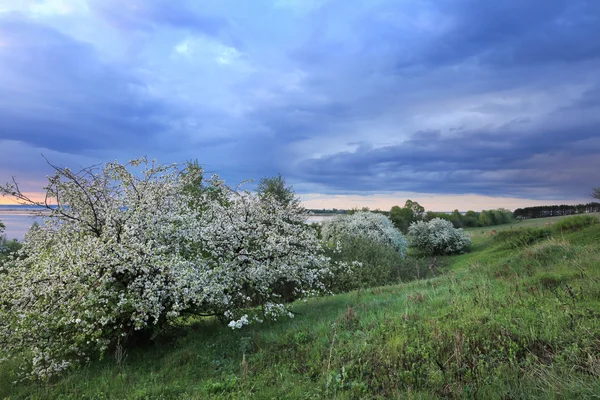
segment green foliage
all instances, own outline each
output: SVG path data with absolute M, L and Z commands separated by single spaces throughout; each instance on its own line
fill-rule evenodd
M 451 215 L 443 212 L 437 212 L 429 211 L 425 214 L 424 218 L 424 222 L 428 222 L 436 218 L 441 219 L 452 222 L 451 219 Z
M 345 235 L 339 238 L 341 251 L 330 250 L 329 256 L 334 260 L 350 263 L 359 262 L 350 270 L 336 274 L 329 286 L 332 291 L 337 293 L 344 292 L 355 289 L 384 285 L 399 281 L 401 271 L 401 267 L 404 259 L 400 253 L 391 246 L 365 237 Z
M 393 206 L 390 211 L 390 218 L 397 229 L 404 233 L 408 232 L 408 228 L 414 219 L 414 215 L 413 211 L 409 208 L 401 208 L 398 206 Z
M 16 239 L 8 240 L 4 238 L 0 238 L 0 258 L 3 257 L 8 257 L 16 253 L 22 246 L 22 244 Z
M 288 186 L 284 178 L 279 173 L 277 176 L 269 177 L 265 177 L 260 180 L 257 187 L 257 193 L 261 196 L 272 196 L 283 205 L 286 206 L 291 205 L 299 208 L 300 202 L 294 191 L 292 186 Z
M 0 268 L 14 255 L 16 254 L 18 250 L 22 247 L 21 243 L 15 239 L 11 240 L 7 240 L 6 236 L 4 235 L 5 225 L 0 220 Z
M 197 160 L 193 161 L 188 161 L 182 172 L 183 181 L 185 182 L 182 188 L 182 193 L 189 197 L 190 205 L 193 209 L 204 210 L 206 205 L 205 195 L 210 201 L 217 202 L 225 207 L 229 203 L 226 194 L 217 186 L 212 184 L 207 180 L 205 178 L 204 170 Z
M 11 261 L 16 254 L 21 249 L 22 245 L 20 242 L 15 239 L 11 240 L 8 240 L 4 237 L 0 237 L 0 271 L 3 266 L 10 265 Z
M 418 202 L 408 199 L 405 203 L 404 207 L 400 208 L 399 206 L 393 206 L 390 211 L 390 217 L 395 227 L 403 233 L 407 232 L 410 225 L 412 223 L 423 218 L 424 212 L 424 208 Z
M 479 226 L 490 226 L 497 225 L 506 224 L 511 222 L 513 218 L 511 211 L 506 209 L 497 209 L 495 210 L 483 210 L 479 215 Z
M 597 217 L 589 215 L 578 215 L 562 219 L 554 224 L 553 227 L 556 230 L 560 232 L 569 231 L 574 231 L 579 230 L 592 225 L 599 223 L 599 219 Z
M 495 241 L 501 244 L 504 248 L 511 249 L 519 248 L 525 246 L 527 246 L 540 241 L 551 237 L 552 233 L 551 229 L 547 228 L 521 228 L 517 229 L 504 230 L 496 233 L 494 236 Z
M 474 227 L 478 226 L 478 219 L 479 215 L 475 211 L 469 210 L 462 217 L 462 222 L 464 227 Z
M 413 212 L 414 218 L 418 220 L 422 219 L 423 214 L 425 210 L 423 206 L 421 206 L 418 202 L 408 199 L 405 203 L 404 209 L 405 208 L 409 209 Z

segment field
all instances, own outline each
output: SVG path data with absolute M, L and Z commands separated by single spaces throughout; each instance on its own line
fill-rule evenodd
M 291 308 L 296 314 L 295 318 L 254 325 L 234 331 L 211 319 L 182 322 L 181 326 L 166 334 L 154 345 L 126 350 L 118 348 L 100 360 L 48 383 L 14 383 L 14 370 L 0 371 L 0 398 L 73 398 L 195 399 L 202 398 L 310 399 L 335 398 L 451 398 L 506 399 L 599 398 L 600 388 L 600 225 L 564 233 L 518 248 L 507 248 L 490 232 L 531 227 L 548 227 L 560 218 L 544 218 L 502 226 L 470 229 L 473 239 L 473 251 L 467 254 L 423 261 L 425 265 L 434 265 L 436 277 L 295 303 Z
M 516 221 L 509 224 L 494 226 L 464 229 L 471 234 L 474 240 L 481 239 L 482 237 L 489 236 L 492 231 L 498 232 L 504 230 L 524 228 L 534 228 L 547 227 L 551 226 L 557 222 L 570 216 L 560 216 L 558 217 L 554 217 L 531 219 Z M 600 213 L 591 213 L 585 215 L 600 217 Z

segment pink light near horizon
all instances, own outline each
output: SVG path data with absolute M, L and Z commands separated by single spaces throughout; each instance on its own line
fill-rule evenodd
M 480 211 L 486 209 L 506 208 L 513 211 L 518 208 L 545 205 L 565 204 L 570 205 L 588 203 L 594 199 L 548 200 L 542 200 L 508 197 L 495 197 L 471 194 L 457 195 L 426 194 L 420 193 L 404 193 L 361 195 L 328 195 L 312 193 L 300 195 L 304 207 L 311 209 L 346 209 L 368 207 L 372 209 L 390 210 L 393 205 L 403 206 L 407 199 L 415 200 L 428 211 L 452 211 L 456 209 L 460 211 Z

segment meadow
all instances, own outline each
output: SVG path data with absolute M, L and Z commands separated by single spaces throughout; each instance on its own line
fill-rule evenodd
M 415 279 L 394 285 L 363 289 L 333 296 L 313 298 L 291 304 L 295 317 L 246 326 L 239 330 L 232 330 L 213 318 L 189 318 L 162 334 L 154 344 L 125 349 L 118 346 L 101 360 L 95 361 L 47 382 L 15 382 L 16 371 L 9 366 L 0 371 L 0 398 L 75 399 L 127 398 L 136 399 L 220 399 L 243 398 L 270 399 L 440 398 L 521 399 L 598 398 L 600 388 L 600 224 L 564 231 L 553 230 L 551 235 L 524 246 L 510 247 L 496 237 L 500 231 L 551 228 L 560 218 L 555 217 L 517 222 L 503 226 L 469 229 L 473 239 L 472 251 L 462 255 L 421 258 L 409 255 L 409 261 L 428 272 L 428 279 Z

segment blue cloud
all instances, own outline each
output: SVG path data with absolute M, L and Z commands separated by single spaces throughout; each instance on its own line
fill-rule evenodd
M 6 39 L 7 45 L 0 49 L 0 99 L 0 119 L 4 122 L 0 139 L 16 140 L 53 150 L 75 152 L 88 152 L 117 147 L 138 146 L 143 143 L 151 143 L 155 135 L 166 131 L 169 121 L 175 114 L 162 99 L 153 98 L 143 81 L 127 66 L 103 60 L 93 47 L 69 37 L 51 28 L 37 24 L 15 15 L 0 18 L 0 36 Z
M 156 30 L 163 26 L 179 29 L 188 29 L 210 35 L 216 35 L 228 26 L 227 18 L 202 12 L 199 6 L 193 2 L 177 2 L 161 0 L 130 1 L 126 2 L 113 0 L 91 0 L 90 4 L 91 8 L 108 21 L 118 27 L 127 30 Z

